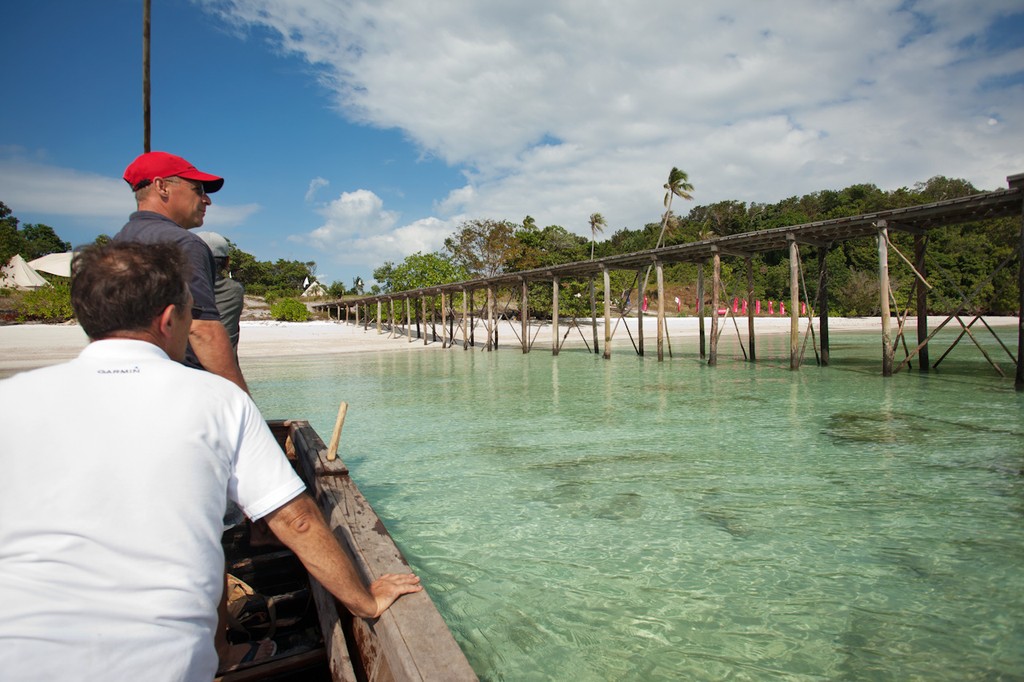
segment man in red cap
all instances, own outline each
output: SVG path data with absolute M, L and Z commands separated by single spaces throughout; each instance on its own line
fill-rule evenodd
M 185 361 L 187 365 L 209 371 L 224 377 L 248 391 L 228 334 L 221 322 L 214 294 L 216 267 L 212 253 L 204 240 L 188 231 L 203 224 L 207 206 L 212 204 L 209 195 L 223 187 L 223 178 L 200 171 L 187 160 L 169 153 L 157 151 L 142 154 L 125 169 L 124 178 L 135 194 L 138 209 L 113 240 L 152 243 L 172 242 L 178 244 L 187 256 L 190 266 L 189 284 L 195 305 Z

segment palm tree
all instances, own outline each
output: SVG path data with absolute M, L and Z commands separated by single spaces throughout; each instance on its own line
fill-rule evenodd
M 663 245 L 663 241 L 671 213 L 672 200 L 674 196 L 678 196 L 683 199 L 692 200 L 693 198 L 690 192 L 694 190 L 693 185 L 688 182 L 688 176 L 686 172 L 674 167 L 670 171 L 668 179 L 664 186 L 666 192 L 664 200 L 664 204 L 666 208 L 663 218 L 661 229 L 656 247 L 659 248 Z
M 591 260 L 594 260 L 594 252 L 596 241 L 596 234 L 603 232 L 603 227 L 607 225 L 605 218 L 599 213 L 592 213 L 589 219 L 589 222 L 592 233 L 592 237 Z

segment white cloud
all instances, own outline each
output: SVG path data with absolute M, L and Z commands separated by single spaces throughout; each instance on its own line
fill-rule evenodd
M 312 202 L 319 189 L 329 186 L 329 181 L 319 176 L 311 179 L 305 198 L 306 202 Z
M 336 264 L 376 267 L 387 261 L 401 262 L 406 256 L 419 251 L 429 252 L 441 248 L 443 241 L 454 229 L 451 222 L 431 217 L 418 220 L 406 225 L 398 226 L 399 214 L 385 209 L 381 198 L 371 191 L 360 189 L 352 192 L 345 192 L 319 210 L 325 221 L 322 225 L 305 235 L 291 237 L 296 241 L 310 243 Z
M 890 189 L 941 174 L 968 179 L 985 190 L 1005 186 L 1005 176 L 1024 170 L 1024 88 L 1019 85 L 1024 50 L 991 51 L 984 32 L 992 23 L 1020 10 L 1018 1 L 1005 0 L 969 5 L 938 0 L 743 2 L 736 0 L 705 2 L 591 3 L 568 0 L 474 3 L 455 0 L 377 2 L 373 0 L 234 0 L 210 5 L 242 25 L 258 25 L 275 31 L 281 48 L 319 67 L 323 83 L 335 92 L 337 105 L 351 119 L 378 127 L 400 129 L 423 150 L 465 171 L 466 184 L 434 200 L 438 214 L 519 219 L 530 213 L 541 225 L 557 223 L 584 235 L 590 212 L 602 211 L 612 230 L 658 220 L 663 183 L 672 165 L 689 172 L 697 204 L 732 198 L 772 202 L 796 194 L 868 181 Z M 348 223 L 329 221 L 313 235 L 327 245 L 338 235 L 366 245 L 376 238 Z M 377 205 L 375 226 L 387 239 L 397 235 L 398 219 Z M 995 87 L 990 84 L 1009 78 L 1018 85 Z
M 124 180 L 14 158 L 10 159 L 0 159 L 0 184 L 4 193 L 3 199 L 15 214 L 34 213 L 46 215 L 86 217 L 120 221 L 119 226 L 134 209 L 134 198 Z
M 97 225 L 108 234 L 116 233 L 136 208 L 134 197 L 124 180 L 23 159 L 15 158 L 0 159 L 0 185 L 3 189 L 3 200 L 20 219 L 27 214 L 43 216 L 47 219 L 64 218 L 90 222 Z M 208 209 L 204 226 L 210 229 L 224 229 L 242 225 L 251 216 L 262 209 L 258 204 L 226 205 L 217 202 L 213 194 L 214 202 Z

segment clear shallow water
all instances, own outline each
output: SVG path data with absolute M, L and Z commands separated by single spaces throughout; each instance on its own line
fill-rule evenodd
M 676 359 L 660 363 L 617 348 L 611 361 L 574 349 L 552 358 L 549 352 L 440 350 L 250 361 L 243 369 L 266 417 L 307 417 L 327 441 L 341 399 L 350 403 L 340 454 L 431 593 L 479 676 L 486 680 L 1024 679 L 1024 397 L 1013 390 L 1010 361 L 999 358 L 1010 379 L 999 379 L 975 350 L 958 346 L 937 372 L 881 378 L 878 334 L 832 334 L 832 367 L 788 371 L 788 337 L 758 337 L 759 364 L 743 363 L 734 339 L 724 337 L 717 369 L 699 363 L 694 340 L 673 340 Z

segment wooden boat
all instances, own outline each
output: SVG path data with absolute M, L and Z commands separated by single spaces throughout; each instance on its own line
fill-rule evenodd
M 224 533 L 224 543 L 228 570 L 273 604 L 274 622 L 266 628 L 279 649 L 274 656 L 216 678 L 225 682 L 242 682 L 250 680 L 333 680 L 337 681 L 474 680 L 478 679 L 426 591 L 403 596 L 375 622 L 355 617 L 306 572 L 296 557 L 280 545 L 254 548 L 248 523 Z M 409 566 L 376 513 L 360 492 L 340 459 L 328 460 L 328 448 L 307 421 L 267 421 L 322 510 L 324 516 L 368 583 L 382 574 L 409 572 Z

